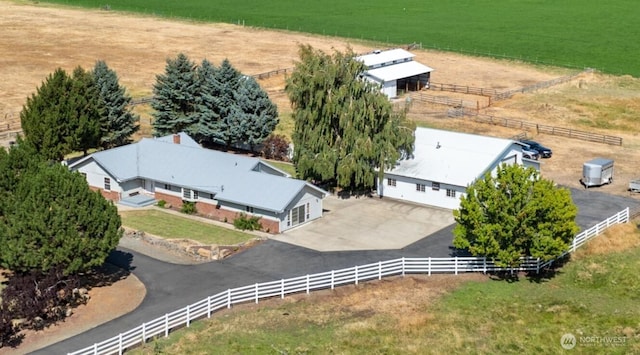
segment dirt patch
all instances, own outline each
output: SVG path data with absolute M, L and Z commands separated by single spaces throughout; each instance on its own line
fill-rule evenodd
M 89 290 L 90 299 L 86 305 L 81 305 L 74 309 L 72 315 L 59 323 L 39 331 L 28 330 L 21 332 L 26 336 L 17 348 L 0 348 L 0 354 L 28 353 L 42 348 L 83 332 L 114 319 L 135 309 L 143 300 L 146 294 L 146 290 L 143 284 L 133 274 L 129 274 L 125 277 L 106 286 L 94 287 Z M 114 273 L 118 273 L 117 268 L 106 266 Z

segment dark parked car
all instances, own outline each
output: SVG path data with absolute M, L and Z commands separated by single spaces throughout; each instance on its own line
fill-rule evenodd
M 529 140 L 523 140 L 521 142 L 529 146 L 530 150 L 534 150 L 538 152 L 542 158 L 548 158 L 552 157 L 552 150 L 542 145 L 537 142 Z

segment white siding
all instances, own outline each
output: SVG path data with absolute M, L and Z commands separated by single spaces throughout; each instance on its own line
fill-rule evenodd
M 323 205 L 323 200 L 317 191 L 313 191 L 310 188 L 306 187 L 292 202 L 283 213 L 279 215 L 280 225 L 280 232 L 290 229 L 298 225 L 294 226 L 289 223 L 291 210 L 300 206 L 305 206 L 308 204 L 308 219 L 305 215 L 305 221 L 303 224 L 318 218 L 322 217 Z M 306 206 L 305 211 L 307 211 Z
M 109 177 L 110 181 L 110 191 L 121 192 L 123 191 L 120 185 L 115 178 L 110 175 L 99 166 L 96 162 L 90 159 L 83 164 L 75 168 L 74 170 L 79 172 L 85 174 L 89 186 L 97 188 L 104 189 L 104 179 Z
M 383 83 L 381 91 L 384 94 L 389 98 L 393 98 L 397 96 L 397 80 L 392 80 L 394 81 L 390 81 Z
M 465 187 L 450 185 L 443 182 L 435 182 L 439 184 L 438 190 L 434 189 L 432 181 L 422 180 L 408 177 L 385 175 L 382 183 L 383 185 L 378 188 L 383 190 L 383 196 L 396 199 L 402 200 L 449 209 L 457 209 L 459 206 L 460 198 L 466 191 Z M 389 186 L 389 179 L 395 179 L 395 186 Z M 424 186 L 424 191 L 417 191 L 417 184 Z M 448 190 L 455 192 L 455 197 L 447 196 Z

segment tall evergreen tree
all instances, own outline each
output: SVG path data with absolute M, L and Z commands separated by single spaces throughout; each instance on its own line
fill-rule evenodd
M 239 132 L 241 134 L 235 139 L 239 142 L 248 144 L 253 152 L 255 147 L 263 142 L 274 130 L 278 122 L 278 116 L 277 107 L 269 98 L 267 94 L 259 85 L 254 78 L 246 76 L 240 80 L 240 86 L 234 94 L 236 107 L 240 113 L 239 127 L 241 128 Z
M 161 136 L 184 131 L 197 122 L 196 108 L 198 104 L 199 88 L 199 82 L 196 75 L 196 66 L 185 54 L 181 53 L 174 59 L 167 59 L 167 63 L 164 74 L 157 76 L 153 89 L 153 99 L 151 105 L 154 110 L 154 118 L 153 127 L 155 136 Z
M 72 78 L 60 68 L 48 77 L 41 87 L 28 99 L 20 115 L 25 138 L 30 143 L 47 159 L 62 160 L 65 155 L 75 150 L 86 152 L 90 148 L 94 148 L 99 146 L 102 109 L 98 97 L 98 92 L 91 74 L 79 67 L 75 69 Z
M 60 160 L 72 150 L 66 139 L 70 134 L 68 103 L 73 84 L 71 77 L 62 69 L 58 68 L 51 74 L 47 78 L 34 94 L 29 97 L 20 114 L 21 124 L 24 134 L 25 140 L 32 144 L 36 151 L 43 154 L 48 159 Z
M 188 129 L 188 133 L 192 135 L 197 141 L 210 143 L 219 143 L 223 142 L 220 111 L 220 84 L 217 77 L 217 68 L 205 58 L 197 69 L 197 75 L 199 83 L 199 97 L 196 108 L 196 122 Z
M 118 77 L 115 71 L 109 68 L 105 61 L 100 60 L 96 62 L 93 70 L 93 74 L 99 91 L 99 97 L 104 110 L 104 116 L 102 130 L 101 146 L 108 149 L 130 143 L 132 135 L 139 130 L 139 116 L 131 112 L 130 105 L 132 98 L 126 92 L 125 88 L 119 84 Z
M 341 188 L 370 188 L 375 184 L 377 168 L 379 178 L 385 169 L 392 168 L 398 160 L 413 153 L 415 124 L 406 119 L 406 112 L 395 112 L 391 104 L 375 85 L 359 78 L 365 69 L 364 64 L 354 59 L 354 53 L 350 50 L 344 53 L 335 51 L 332 56 L 307 45 L 299 47 L 300 59 L 285 88 L 292 104 L 295 124 L 293 133 L 294 153 L 293 159 L 300 178 L 322 181 L 333 181 Z
M 218 96 L 218 110 L 221 121 L 219 134 L 220 138 L 219 143 L 222 143 L 229 147 L 234 143 L 238 142 L 239 138 L 242 134 L 243 127 L 241 127 L 242 117 L 242 111 L 237 107 L 235 95 L 239 88 L 243 75 L 233 67 L 228 59 L 225 59 L 216 71 L 216 83 L 219 85 L 215 92 Z
M 104 110 L 100 100 L 99 91 L 94 77 L 90 71 L 85 71 L 82 67 L 78 67 L 73 71 L 72 82 L 72 91 L 70 97 L 71 109 L 76 113 L 69 116 L 69 121 L 71 133 L 67 140 L 72 151 L 82 151 L 86 156 L 88 149 L 100 147 L 101 136 L 102 132 L 101 128 L 104 124 Z
M 108 255 L 117 245 L 122 234 L 120 218 L 114 205 L 102 197 L 99 193 L 90 190 L 84 178 L 80 174 L 70 172 L 64 165 L 40 161 L 27 154 L 31 149 L 25 144 L 10 149 L 25 150 L 0 154 L 0 166 L 11 168 L 12 179 L 3 179 L 0 208 L 0 266 L 15 272 L 28 272 L 35 269 L 44 272 L 57 268 L 69 274 L 85 271 L 94 266 L 102 265 Z

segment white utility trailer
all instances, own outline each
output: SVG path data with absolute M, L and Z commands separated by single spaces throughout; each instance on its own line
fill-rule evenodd
M 614 168 L 614 160 L 603 158 L 596 158 L 583 164 L 583 176 L 581 180 L 582 184 L 587 188 L 594 186 L 600 186 L 605 184 L 609 184 L 613 182 Z
M 634 179 L 636 180 L 631 180 L 629 183 L 629 191 L 634 192 L 640 192 L 640 179 Z

